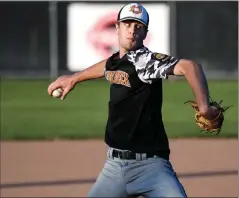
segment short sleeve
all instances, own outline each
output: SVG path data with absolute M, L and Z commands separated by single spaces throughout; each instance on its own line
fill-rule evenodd
M 168 76 L 173 74 L 173 69 L 180 59 L 174 57 L 166 54 L 151 52 L 146 48 L 133 52 L 135 53 L 132 52 L 128 55 L 129 59 L 129 61 L 131 61 L 135 67 L 137 73 L 140 80 L 146 83 L 151 83 L 159 78 L 166 79 L 168 78 Z

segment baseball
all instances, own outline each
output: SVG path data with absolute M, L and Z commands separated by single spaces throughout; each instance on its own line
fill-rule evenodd
M 60 88 L 59 88 L 55 90 L 54 90 L 52 94 L 53 97 L 57 98 L 61 97 L 61 96 L 63 92 L 64 91 Z

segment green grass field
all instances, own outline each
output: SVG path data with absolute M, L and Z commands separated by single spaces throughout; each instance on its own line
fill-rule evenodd
M 75 89 L 69 94 L 66 100 L 62 101 L 48 96 L 47 89 L 49 81 L 45 80 L 2 80 L 1 85 L 1 139 L 45 139 L 66 138 L 70 139 L 81 138 L 103 138 L 105 126 L 107 119 L 107 107 L 109 96 L 109 84 L 104 80 L 97 80 L 85 82 L 77 85 Z M 163 118 L 165 123 L 165 127 L 169 138 L 190 137 L 215 137 L 215 134 L 210 134 L 200 133 L 200 129 L 195 125 L 194 118 L 194 114 L 190 106 L 183 103 L 186 101 L 193 98 L 193 93 L 184 79 L 179 81 L 164 81 L 164 95 Z M 237 81 L 209 81 L 209 86 L 211 93 L 211 97 L 216 100 L 222 99 L 225 105 L 234 105 L 234 107 L 229 109 L 226 113 L 225 120 L 222 130 L 219 137 L 237 137 L 238 131 L 238 86 Z

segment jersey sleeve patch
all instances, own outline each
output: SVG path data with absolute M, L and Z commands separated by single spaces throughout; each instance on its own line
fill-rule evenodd
M 128 60 L 132 62 L 135 67 L 137 73 L 142 82 L 149 83 L 151 84 L 154 81 L 160 78 L 165 79 L 167 79 L 169 75 L 173 74 L 173 69 L 176 64 L 178 63 L 179 59 L 165 54 L 152 52 L 147 49 L 148 48 L 144 48 L 135 51 L 128 54 Z

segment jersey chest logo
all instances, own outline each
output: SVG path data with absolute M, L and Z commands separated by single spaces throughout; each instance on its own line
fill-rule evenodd
M 116 71 L 106 71 L 105 74 L 106 79 L 112 84 L 119 84 L 129 87 L 131 87 L 129 80 L 129 76 L 126 72 L 118 70 Z

